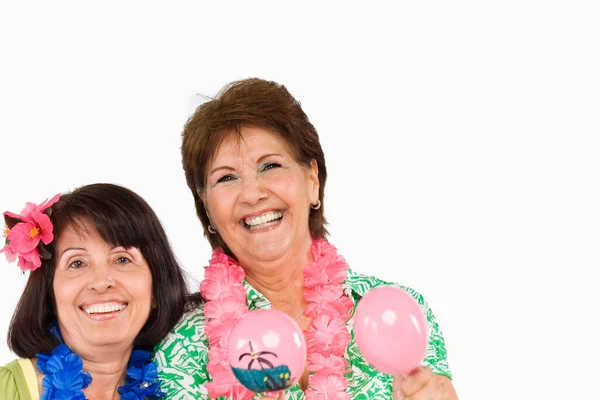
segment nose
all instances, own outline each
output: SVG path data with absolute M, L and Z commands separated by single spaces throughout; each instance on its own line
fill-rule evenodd
M 257 204 L 261 200 L 267 197 L 267 191 L 265 190 L 258 177 L 248 177 L 242 181 L 240 194 L 239 198 L 241 202 L 247 203 L 251 205 Z
M 112 274 L 112 269 L 107 265 L 103 265 L 101 266 L 95 266 L 92 270 L 92 274 L 88 285 L 88 289 L 94 290 L 103 293 L 110 288 L 114 288 L 116 284 L 114 278 Z

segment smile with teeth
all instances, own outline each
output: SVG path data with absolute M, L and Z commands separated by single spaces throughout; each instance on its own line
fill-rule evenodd
M 265 228 L 276 224 L 283 216 L 283 211 L 270 211 L 261 215 L 247 218 L 243 219 L 243 224 L 247 229 L 251 230 L 255 230 Z
M 127 304 L 117 303 L 104 303 L 100 304 L 96 304 L 88 306 L 84 306 L 80 308 L 88 314 L 92 314 L 107 313 L 120 311 L 126 308 Z

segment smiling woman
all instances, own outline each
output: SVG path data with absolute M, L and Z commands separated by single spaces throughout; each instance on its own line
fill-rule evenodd
M 210 224 L 231 251 L 243 265 L 254 258 L 266 262 L 281 258 L 290 248 L 303 251 L 310 246 L 310 234 L 308 225 L 300 222 L 308 220 L 310 208 L 305 207 L 306 204 L 316 204 L 319 196 L 319 185 L 316 161 L 311 163 L 309 168 L 305 168 L 296 162 L 288 147 L 277 135 L 266 129 L 250 127 L 242 127 L 238 135 L 231 135 L 224 140 L 211 163 L 206 186 L 197 190 L 204 204 Z M 258 204 L 265 204 L 260 207 L 252 206 Z
M 363 358 L 354 339 L 352 316 L 359 300 L 372 288 L 388 284 L 378 279 L 353 272 L 333 245 L 328 242 L 324 209 L 324 193 L 327 174 L 324 154 L 316 130 L 300 106 L 284 86 L 257 78 L 251 78 L 228 85 L 213 99 L 201 105 L 186 123 L 183 133 L 182 156 L 187 183 L 194 199 L 197 214 L 214 251 L 199 288 L 206 301 L 187 313 L 168 336 L 157 346 L 155 356 L 169 397 L 176 398 L 251 400 L 258 396 L 235 379 L 228 357 L 227 339 L 233 326 L 245 312 L 269 308 L 284 312 L 296 322 L 304 332 L 307 345 L 307 367 L 282 396 L 289 400 L 334 399 L 342 400 L 355 399 L 388 400 L 394 397 L 455 399 L 444 339 L 432 311 L 419 293 L 407 287 L 403 287 L 418 303 L 426 316 L 429 329 L 427 353 L 421 365 L 407 376 L 390 376 L 378 371 Z M 261 364 L 249 364 L 246 374 L 252 376 Z
M 8 342 L 10 347 L 20 358 L 0 368 L 0 398 L 13 399 L 113 399 L 117 398 L 140 399 L 162 397 L 155 364 L 149 359 L 151 347 L 166 335 L 183 313 L 186 294 L 185 281 L 160 222 L 150 206 L 138 195 L 124 187 L 108 184 L 95 184 L 82 187 L 38 205 L 29 202 L 21 214 L 5 213 L 8 243 L 2 250 L 10 261 L 17 261 L 22 270 L 31 272 L 9 328 Z
M 57 263 L 53 285 L 57 314 L 58 326 L 65 342 L 69 343 L 69 347 L 78 354 L 85 354 L 89 345 L 101 346 L 110 344 L 126 346 L 134 341 L 137 335 L 142 329 L 151 311 L 152 293 L 152 275 L 148 264 L 137 247 L 129 247 L 110 245 L 100 236 L 89 219 L 85 218 L 79 221 L 79 226 L 67 228 L 57 240 Z

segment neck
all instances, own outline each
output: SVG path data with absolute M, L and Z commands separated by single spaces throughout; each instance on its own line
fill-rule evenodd
M 304 276 L 303 272 L 306 265 L 313 260 L 311 250 L 312 240 L 309 240 L 307 246 L 302 246 L 302 250 L 296 253 L 288 254 L 281 259 L 271 261 L 264 263 L 249 265 L 242 265 L 246 274 L 246 279 L 250 285 L 261 293 L 271 304 L 272 308 L 284 312 L 293 318 L 297 317 L 304 309 L 306 304 L 304 298 Z
M 125 381 L 128 361 L 131 353 L 129 351 L 124 358 L 122 353 L 120 357 L 104 357 L 101 359 L 88 359 L 82 358 L 83 365 L 82 369 L 87 371 L 92 377 L 92 381 L 88 387 L 83 390 L 87 399 L 100 399 L 105 400 L 119 399 L 118 387 L 122 385 Z M 44 390 L 42 384 L 45 375 L 38 370 L 37 363 L 37 358 L 32 359 L 38 380 L 38 386 L 40 393 Z
M 316 386 L 311 386 L 310 392 L 320 398 L 347 396 L 346 391 L 348 383 L 344 376 L 348 371 L 348 363 L 342 360 L 351 338 L 346 326 L 353 304 L 352 299 L 344 294 L 342 285 L 346 277 L 348 266 L 342 257 L 337 255 L 337 250 L 324 239 L 315 242 L 315 260 L 312 255 L 313 243 L 305 249 L 304 257 L 297 257 L 294 263 L 278 265 L 277 273 L 262 274 L 260 268 L 249 268 L 247 263 L 240 266 L 233 262 L 221 259 L 222 254 L 212 252 L 217 262 L 211 265 L 219 265 L 214 271 L 208 270 L 200 286 L 203 293 L 207 297 L 206 310 L 211 306 L 210 317 L 207 312 L 206 332 L 212 331 L 214 335 L 210 347 L 207 371 L 212 377 L 211 387 L 206 386 L 210 397 L 215 398 L 226 395 L 235 391 L 245 398 L 253 397 L 253 393 L 230 375 L 223 374 L 219 366 L 228 360 L 222 345 L 231 332 L 231 328 L 226 328 L 230 322 L 234 323 L 242 316 L 234 312 L 226 312 L 223 306 L 224 294 L 230 291 L 242 301 L 247 297 L 240 285 L 243 267 L 248 282 L 263 293 L 275 306 L 290 305 L 294 298 L 304 304 L 303 291 L 309 299 L 305 317 L 315 322 L 304 327 L 307 350 L 310 354 L 307 360 L 308 366 L 301 379 L 301 387 L 306 388 L 308 384 L 308 371 L 314 371 Z M 227 286 L 222 285 L 221 279 L 236 276 L 235 285 Z M 247 310 L 246 304 L 238 306 L 239 311 Z M 256 385 L 256 389 L 263 390 L 264 386 Z M 320 384 L 327 381 L 329 386 Z M 319 317 L 323 309 L 323 318 Z
M 127 367 L 131 352 L 131 350 L 127 352 L 109 353 L 100 352 L 97 357 L 91 358 L 86 358 L 82 356 L 83 364 L 83 369 L 89 372 L 93 379 L 90 385 L 84 391 L 87 398 L 94 399 L 118 399 L 120 396 L 117 391 L 118 387 L 125 384 Z

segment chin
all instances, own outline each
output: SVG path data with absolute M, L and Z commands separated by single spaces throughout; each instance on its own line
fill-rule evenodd
M 125 344 L 129 343 L 133 343 L 135 338 L 124 337 L 121 332 L 105 332 L 102 334 L 97 334 L 92 337 L 88 337 L 88 341 L 98 346 L 107 346 Z
M 285 256 L 288 252 L 288 246 L 282 244 L 268 243 L 261 246 L 258 252 L 249 253 L 250 257 L 250 261 L 254 260 L 266 262 L 280 259 Z

